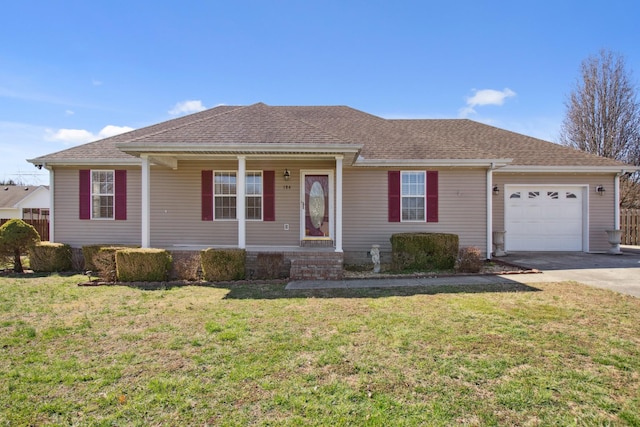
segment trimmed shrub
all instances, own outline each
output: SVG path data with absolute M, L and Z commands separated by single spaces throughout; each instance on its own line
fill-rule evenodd
M 216 249 L 211 248 L 201 251 L 201 261 L 203 274 L 205 281 L 218 281 L 241 280 L 245 278 L 246 251 L 243 249 Z
M 113 247 L 120 248 L 136 248 L 140 246 L 131 245 L 109 244 L 97 244 L 93 245 L 87 245 L 82 247 L 82 252 L 84 259 L 84 270 L 101 270 L 94 262 L 94 258 L 95 256 L 101 248 Z
M 392 269 L 396 271 L 403 271 L 407 270 L 420 271 L 449 270 L 454 269 L 458 252 L 459 240 L 458 236 L 454 234 L 436 233 L 399 233 L 391 235 L 392 255 Z
M 99 247 L 97 251 L 92 256 L 92 260 L 93 270 L 87 269 L 88 271 L 92 271 L 100 277 L 103 281 L 110 282 L 115 282 L 117 278 L 116 253 L 119 250 L 130 249 L 129 247 L 107 246 Z M 85 268 L 87 265 L 87 258 L 85 258 Z
M 163 281 L 167 280 L 171 269 L 172 258 L 170 253 L 164 249 L 142 248 L 131 248 L 127 249 L 120 249 L 115 252 L 117 275 L 118 281 L 129 282 L 142 281 L 146 282 L 153 281 Z
M 21 255 L 28 253 L 31 247 L 40 241 L 40 236 L 35 228 L 31 225 L 19 219 L 11 219 L 0 227 L 0 254 L 12 256 L 14 261 L 14 273 L 23 273 L 24 271 L 21 259 Z
M 481 252 L 479 248 L 473 247 L 466 247 L 461 249 L 459 254 L 458 261 L 456 267 L 456 271 L 464 273 L 477 273 L 481 271 L 483 266 L 483 261 L 481 258 Z
M 68 271 L 72 270 L 72 254 L 70 245 L 59 243 L 54 243 L 47 241 L 35 243 L 37 244 L 30 249 L 30 265 L 32 270 L 36 272 L 53 272 Z

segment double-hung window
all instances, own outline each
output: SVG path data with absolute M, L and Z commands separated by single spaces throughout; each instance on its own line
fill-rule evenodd
M 425 190 L 426 174 L 424 171 L 401 171 L 401 209 L 402 221 L 425 221 L 426 209 L 426 194 Z
M 215 218 L 216 220 L 227 219 L 237 219 L 236 208 L 237 180 L 236 172 L 215 172 L 214 181 L 214 192 Z
M 91 218 L 96 219 L 114 219 L 114 198 L 115 194 L 114 177 L 114 170 L 92 170 L 91 175 Z
M 246 219 L 251 220 L 263 220 L 263 185 L 262 172 L 247 172 L 246 175 L 245 187 L 246 199 Z

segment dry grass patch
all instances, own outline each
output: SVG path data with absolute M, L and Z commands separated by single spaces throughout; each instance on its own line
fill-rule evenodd
M 0 390 L 4 402 L 0 409 L 0 423 L 12 425 L 64 424 L 101 425 L 250 425 L 453 425 L 640 425 L 640 300 L 571 283 L 539 284 L 536 290 L 514 287 L 462 288 L 458 287 L 315 291 L 285 291 L 283 285 L 188 286 L 146 291 L 124 286 L 77 287 L 84 277 L 0 278 Z

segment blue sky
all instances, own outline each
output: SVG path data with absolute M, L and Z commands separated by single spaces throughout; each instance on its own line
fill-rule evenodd
M 604 48 L 624 55 L 637 83 L 640 76 L 640 32 L 637 28 L 640 5 L 637 1 L 512 1 L 299 1 L 159 1 L 34 1 L 3 2 L 0 30 L 0 180 L 14 179 L 29 184 L 48 183 L 48 173 L 36 169 L 25 160 L 127 130 L 148 125 L 221 104 L 246 105 L 261 101 L 271 105 L 348 105 L 385 118 L 457 118 L 464 117 L 555 142 L 565 112 L 564 101 L 578 77 L 580 61 Z

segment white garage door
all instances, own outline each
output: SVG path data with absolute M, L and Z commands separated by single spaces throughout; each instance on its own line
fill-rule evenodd
M 505 230 L 507 231 L 505 238 L 505 249 L 512 251 L 583 251 L 583 187 L 577 186 L 506 186 Z

